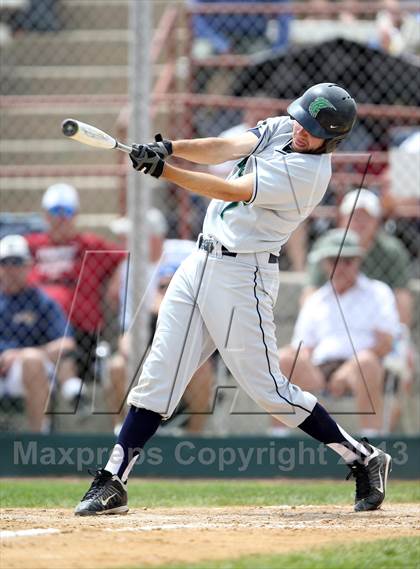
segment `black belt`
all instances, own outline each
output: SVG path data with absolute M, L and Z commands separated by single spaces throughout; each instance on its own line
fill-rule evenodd
M 210 253 L 213 251 L 215 244 L 212 239 L 206 239 L 200 234 L 198 241 L 198 247 L 207 251 Z M 239 253 L 229 251 L 226 247 L 222 245 L 221 248 L 221 254 L 224 256 L 236 257 Z M 274 264 L 279 262 L 279 257 L 271 253 L 269 255 L 268 263 Z

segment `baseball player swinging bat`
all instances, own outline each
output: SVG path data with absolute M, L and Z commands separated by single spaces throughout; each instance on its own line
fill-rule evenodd
M 104 149 L 117 149 L 127 153 L 131 153 L 133 149 L 133 146 L 122 143 L 107 133 L 92 125 L 82 122 L 78 120 L 69 118 L 64 120 L 62 123 L 62 133 L 67 137 L 84 144 Z M 163 140 L 161 134 L 157 134 L 154 141 L 158 142 Z

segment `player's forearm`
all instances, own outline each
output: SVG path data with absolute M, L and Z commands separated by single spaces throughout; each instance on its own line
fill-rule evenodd
M 193 193 L 211 198 L 227 201 L 245 201 L 250 199 L 252 194 L 252 190 L 245 187 L 240 187 L 233 181 L 227 181 L 213 175 L 203 172 L 199 172 L 189 171 L 175 167 L 165 163 L 162 177 Z
M 240 154 L 239 149 L 234 149 L 230 140 L 216 137 L 188 140 L 180 140 L 172 142 L 173 151 L 173 155 L 190 161 L 196 163 L 209 165 L 222 163 L 231 160 L 239 159 L 246 154 Z

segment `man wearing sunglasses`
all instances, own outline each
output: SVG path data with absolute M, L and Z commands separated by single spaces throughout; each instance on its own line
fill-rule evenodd
M 319 241 L 310 261 L 319 263 L 330 279 L 304 303 L 296 323 L 291 346 L 280 350 L 281 367 L 288 378 L 293 371 L 293 381 L 303 389 L 318 392 L 325 391 L 337 399 L 349 392 L 355 396 L 362 434 L 372 436 L 380 434 L 383 422 L 383 395 L 384 369 L 382 360 L 391 350 L 393 342 L 400 330 L 399 316 L 394 295 L 390 287 L 381 281 L 370 279 L 359 271 L 363 258 L 363 251 L 357 234 L 343 229 L 335 229 L 326 233 Z M 297 348 L 300 355 L 296 358 Z

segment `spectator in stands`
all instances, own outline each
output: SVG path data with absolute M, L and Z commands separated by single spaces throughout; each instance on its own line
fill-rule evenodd
M 104 289 L 112 279 L 119 278 L 117 268 L 125 256 L 125 252 L 117 249 L 115 244 L 97 235 L 79 232 L 75 223 L 79 209 L 79 197 L 75 187 L 61 183 L 50 186 L 43 196 L 42 205 L 50 229 L 46 233 L 29 234 L 28 240 L 34 263 L 30 276 L 30 282 L 39 286 L 52 298 L 60 304 L 68 316 L 73 327 L 78 348 L 78 362 L 80 376 L 84 379 L 88 373 L 96 347 L 98 337 L 103 329 L 104 319 L 103 315 Z
M 146 293 L 146 303 L 151 313 L 150 329 L 151 327 L 150 343 L 153 339 L 160 305 L 172 277 L 179 265 L 196 247 L 195 242 L 175 239 L 165 239 L 167 227 L 164 216 L 159 210 L 152 209 L 146 214 L 149 227 L 150 245 L 149 283 Z M 125 280 L 127 274 L 127 270 L 121 270 L 121 307 L 125 307 L 125 314 L 120 314 L 124 332 L 119 339 L 119 349 L 112 357 L 109 363 L 109 383 L 106 391 L 108 407 L 112 414 L 114 425 L 114 431 L 118 433 L 124 419 L 126 410 L 123 404 L 129 389 L 127 378 L 127 368 L 130 346 L 129 324 L 135 312 L 129 301 L 125 304 L 124 299 L 127 289 Z M 214 382 L 212 361 L 207 361 L 197 371 L 193 377 L 181 403 L 181 409 L 188 412 L 186 431 L 193 434 L 201 433 L 204 428 L 210 406 L 211 393 Z M 122 219 L 113 225 L 116 232 L 129 231 L 129 220 Z
M 394 291 L 401 322 L 409 328 L 412 314 L 412 298 L 408 287 L 409 275 L 409 256 L 405 248 L 397 238 L 387 235 L 381 228 L 381 206 L 379 198 L 372 192 L 366 189 L 348 192 L 340 204 L 338 226 L 344 228 L 350 223 L 349 228 L 359 236 L 364 255 L 361 270 L 367 277 L 383 281 Z M 309 258 L 308 273 L 308 285 L 304 294 L 305 298 L 317 288 L 323 285 L 328 277 L 324 264 L 317 263 L 315 254 L 321 241 L 322 237 L 314 243 L 312 250 L 314 254 Z
M 50 382 L 53 378 L 56 366 L 58 370 L 58 379 L 62 386 L 62 394 L 69 400 L 80 395 L 82 386 L 81 380 L 75 376 L 76 372 L 71 355 L 75 349 L 75 343 L 65 315 L 59 305 L 38 288 L 28 285 L 28 278 L 32 263 L 29 247 L 24 237 L 19 235 L 9 235 L 0 240 L 0 399 L 24 397 L 30 430 L 36 432 L 47 431 L 48 425 L 45 414 L 50 388 Z
M 325 391 L 337 399 L 350 392 L 356 397 L 357 408 L 360 413 L 360 425 L 362 433 L 373 436 L 380 433 L 383 423 L 384 358 L 391 350 L 393 341 L 399 334 L 400 324 L 394 296 L 390 287 L 381 281 L 368 278 L 360 272 L 364 249 L 356 233 L 342 229 L 335 229 L 327 232 L 320 240 L 316 249 L 311 255 L 315 261 L 321 264 L 324 272 L 333 277 L 305 301 L 302 307 L 297 320 L 291 345 L 280 350 L 281 370 L 301 388 L 315 392 Z

